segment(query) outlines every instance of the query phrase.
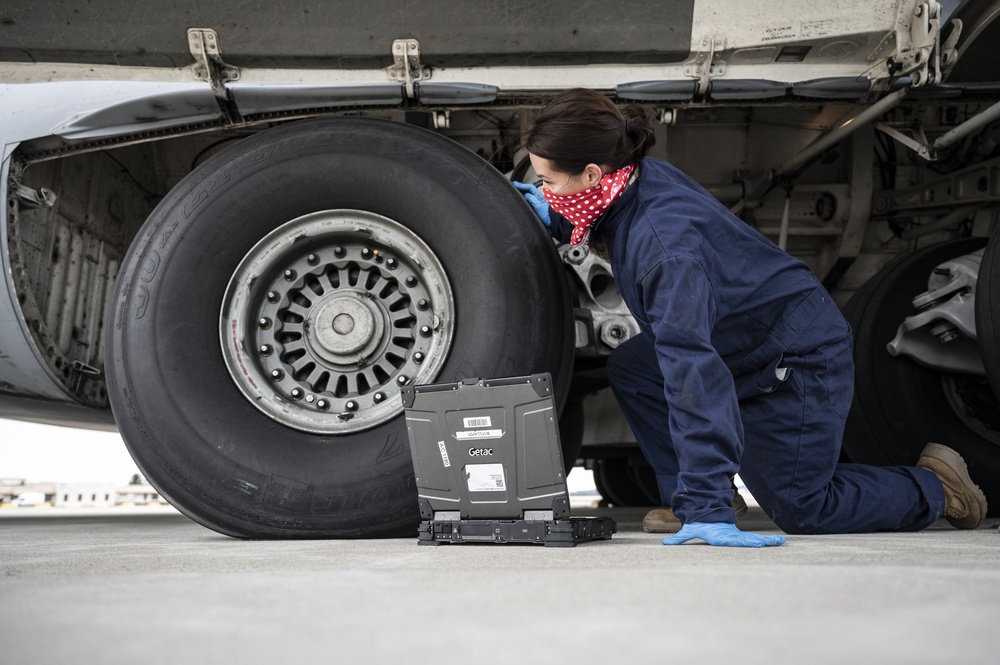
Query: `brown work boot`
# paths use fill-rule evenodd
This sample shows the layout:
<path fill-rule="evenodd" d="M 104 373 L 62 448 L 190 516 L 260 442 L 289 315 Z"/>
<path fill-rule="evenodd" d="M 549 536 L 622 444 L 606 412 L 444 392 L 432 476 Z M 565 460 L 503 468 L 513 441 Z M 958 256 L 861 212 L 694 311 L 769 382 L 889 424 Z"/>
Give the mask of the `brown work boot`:
<path fill-rule="evenodd" d="M 966 464 L 958 452 L 947 446 L 935 443 L 928 443 L 915 466 L 927 469 L 935 473 L 941 481 L 944 487 L 946 503 L 945 517 L 956 529 L 974 529 L 980 525 L 987 513 L 987 501 L 983 492 L 970 478 Z"/>
<path fill-rule="evenodd" d="M 643 531 L 651 533 L 674 533 L 680 530 L 681 524 L 679 520 L 674 514 L 670 507 L 652 509 L 644 516 L 643 523 Z M 745 501 L 738 492 L 734 492 L 734 496 L 733 505 L 738 517 L 743 515 L 748 511 L 748 507 Z"/>
<path fill-rule="evenodd" d="M 670 507 L 652 509 L 644 516 L 642 525 L 645 532 L 654 533 L 674 533 L 680 530 L 681 524 L 679 520 L 674 514 Z"/>
<path fill-rule="evenodd" d="M 743 498 L 738 491 L 734 490 L 734 495 L 733 506 L 735 510 L 737 517 L 744 515 L 748 510 L 748 506 L 746 502 Z"/>

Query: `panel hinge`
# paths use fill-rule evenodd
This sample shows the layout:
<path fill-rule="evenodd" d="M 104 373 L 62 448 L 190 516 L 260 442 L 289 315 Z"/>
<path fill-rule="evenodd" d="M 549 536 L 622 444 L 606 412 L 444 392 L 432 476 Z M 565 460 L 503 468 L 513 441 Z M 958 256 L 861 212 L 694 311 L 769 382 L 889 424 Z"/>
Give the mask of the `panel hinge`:
<path fill-rule="evenodd" d="M 701 49 L 697 51 L 692 59 L 684 63 L 684 76 L 699 79 L 699 85 L 698 94 L 704 95 L 708 93 L 709 77 L 720 77 L 724 75 L 726 70 L 726 63 L 718 57 L 725 49 L 726 41 L 723 36 L 709 36 L 701 39 Z"/>
<path fill-rule="evenodd" d="M 187 32 L 188 38 L 189 50 L 196 62 L 193 66 L 194 75 L 197 80 L 209 82 L 216 97 L 220 99 L 229 100 L 229 95 L 224 83 L 239 80 L 240 76 L 239 68 L 226 64 L 222 59 L 218 36 L 214 29 L 206 28 L 189 28 Z"/>
<path fill-rule="evenodd" d="M 42 187 L 37 190 L 22 184 L 11 178 L 12 192 L 22 203 L 30 207 L 50 208 L 54 206 L 57 200 L 57 196 L 55 192 L 47 188 Z"/>
<path fill-rule="evenodd" d="M 430 67 L 424 66 L 420 59 L 420 49 L 419 42 L 415 39 L 401 39 L 393 41 L 392 52 L 394 64 L 386 69 L 389 80 L 405 82 L 406 97 L 411 98 L 416 97 L 414 82 L 429 79 L 431 75 Z"/>

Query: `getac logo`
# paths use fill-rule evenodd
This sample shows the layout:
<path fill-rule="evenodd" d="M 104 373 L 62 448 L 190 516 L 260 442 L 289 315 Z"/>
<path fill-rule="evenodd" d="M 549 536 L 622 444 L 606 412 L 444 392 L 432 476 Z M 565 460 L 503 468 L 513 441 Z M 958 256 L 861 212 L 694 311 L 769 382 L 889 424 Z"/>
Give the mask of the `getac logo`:
<path fill-rule="evenodd" d="M 492 456 L 494 453 L 492 448 L 470 448 L 468 452 L 469 455 L 474 457 L 479 456 Z"/>

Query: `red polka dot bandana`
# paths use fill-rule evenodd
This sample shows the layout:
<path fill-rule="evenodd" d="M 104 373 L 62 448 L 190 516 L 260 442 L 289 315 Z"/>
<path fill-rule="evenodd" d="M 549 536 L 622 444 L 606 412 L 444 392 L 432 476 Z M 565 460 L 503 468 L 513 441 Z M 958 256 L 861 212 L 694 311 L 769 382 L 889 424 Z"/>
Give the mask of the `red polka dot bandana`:
<path fill-rule="evenodd" d="M 624 191 L 629 178 L 634 169 L 634 164 L 630 164 L 620 169 L 608 174 L 597 184 L 581 191 L 566 195 L 557 195 L 545 188 L 541 190 L 550 207 L 569 221 L 574 227 L 570 243 L 573 248 L 586 242 L 591 228 L 594 224 Z"/>

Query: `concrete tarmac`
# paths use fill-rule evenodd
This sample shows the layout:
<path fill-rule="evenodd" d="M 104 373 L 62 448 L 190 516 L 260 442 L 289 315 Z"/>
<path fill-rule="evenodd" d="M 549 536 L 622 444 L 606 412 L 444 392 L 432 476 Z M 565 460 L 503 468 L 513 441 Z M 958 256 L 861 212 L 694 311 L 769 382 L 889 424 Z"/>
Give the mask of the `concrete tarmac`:
<path fill-rule="evenodd" d="M 942 522 L 921 533 L 789 537 L 786 546 L 757 550 L 660 545 L 660 536 L 641 532 L 642 509 L 598 509 L 577 514 L 611 514 L 620 528 L 612 540 L 563 549 L 528 545 L 450 545 L 420 548 L 414 539 L 354 541 L 243 541 L 218 535 L 173 512 L 139 510 L 93 514 L 54 511 L 0 515 L 0 665 L 151 665 L 185 663 L 639 663 L 647 662 L 810 663 L 999 663 L 1000 643 L 995 632 L 1000 616 L 1000 532 L 994 519 L 976 531 L 958 532 Z M 740 528 L 776 534 L 777 530 L 758 508 L 751 508 Z"/>

